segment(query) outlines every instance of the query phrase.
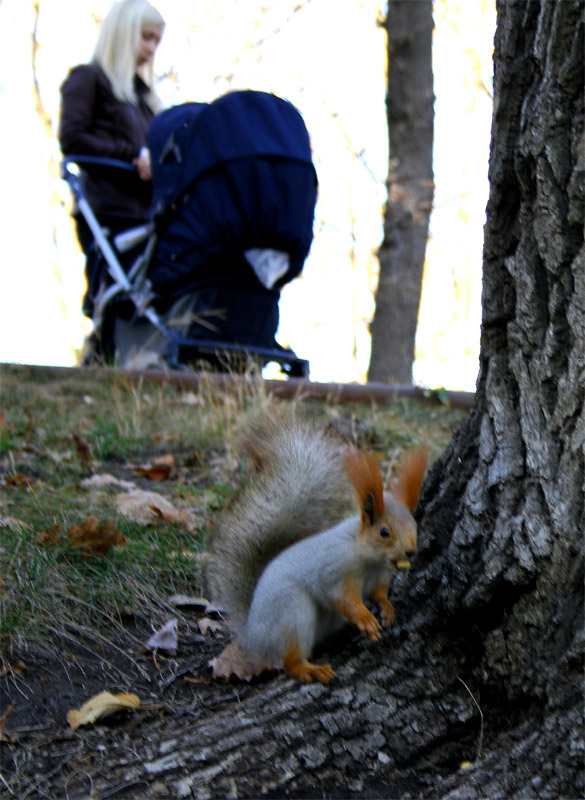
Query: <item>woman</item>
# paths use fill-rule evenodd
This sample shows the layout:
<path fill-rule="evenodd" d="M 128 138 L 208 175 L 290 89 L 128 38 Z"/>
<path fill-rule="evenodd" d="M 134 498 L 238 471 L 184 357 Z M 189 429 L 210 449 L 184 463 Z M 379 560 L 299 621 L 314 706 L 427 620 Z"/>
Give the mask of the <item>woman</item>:
<path fill-rule="evenodd" d="M 92 62 L 73 68 L 61 88 L 61 116 L 59 137 L 62 151 L 67 155 L 89 155 L 125 161 L 135 166 L 137 171 L 90 169 L 84 177 L 86 196 L 100 223 L 114 234 L 147 220 L 151 195 L 150 155 L 146 146 L 148 129 L 153 116 L 162 106 L 152 86 L 154 54 L 163 34 L 164 20 L 158 11 L 145 0 L 120 0 L 111 9 L 102 22 Z M 92 237 L 84 218 L 74 211 L 80 241 L 86 254 L 90 252 Z"/>

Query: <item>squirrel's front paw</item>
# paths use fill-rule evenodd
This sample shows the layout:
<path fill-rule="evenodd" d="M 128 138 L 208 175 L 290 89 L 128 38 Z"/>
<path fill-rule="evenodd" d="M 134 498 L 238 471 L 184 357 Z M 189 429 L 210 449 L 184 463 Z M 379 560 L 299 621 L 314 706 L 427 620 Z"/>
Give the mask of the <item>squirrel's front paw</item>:
<path fill-rule="evenodd" d="M 358 626 L 362 634 L 368 637 L 372 641 L 377 641 L 381 635 L 381 626 L 375 616 L 368 611 L 366 615 L 365 612 L 357 622 Z"/>
<path fill-rule="evenodd" d="M 380 602 L 381 610 L 382 625 L 385 627 L 391 626 L 393 624 L 395 617 L 394 607 L 390 602 L 386 600 L 385 602 Z"/>

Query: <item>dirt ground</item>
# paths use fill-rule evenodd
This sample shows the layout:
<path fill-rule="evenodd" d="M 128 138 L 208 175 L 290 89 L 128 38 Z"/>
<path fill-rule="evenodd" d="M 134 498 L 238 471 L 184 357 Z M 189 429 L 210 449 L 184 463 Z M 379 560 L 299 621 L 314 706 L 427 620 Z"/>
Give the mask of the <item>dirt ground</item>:
<path fill-rule="evenodd" d="M 151 631 L 139 629 L 132 619 L 125 620 L 128 633 L 127 641 L 118 638 L 115 648 L 106 635 L 103 649 L 94 642 L 73 642 L 55 639 L 50 648 L 36 649 L 34 645 L 15 662 L 11 672 L 3 675 L 0 684 L 0 696 L 4 725 L 1 745 L 2 759 L 0 797 L 37 798 L 59 798 L 88 796 L 89 782 L 84 787 L 83 773 L 91 774 L 91 753 L 107 747 L 108 742 L 141 737 L 148 738 L 154 728 L 171 722 L 174 727 L 191 726 L 203 715 L 226 703 L 241 701 L 249 693 L 261 690 L 262 682 L 230 684 L 213 682 L 208 661 L 221 650 L 224 637 L 217 633 L 204 636 L 199 633 L 195 614 L 192 622 L 184 621 L 179 626 L 180 649 L 175 657 L 136 649 L 136 639 L 147 639 Z M 78 708 L 92 696 L 104 690 L 136 693 L 141 699 L 141 708 L 134 712 L 119 712 L 92 725 L 72 730 L 67 720 L 68 711 Z M 128 787 L 119 787 L 121 794 L 113 788 L 112 796 L 136 797 Z"/>

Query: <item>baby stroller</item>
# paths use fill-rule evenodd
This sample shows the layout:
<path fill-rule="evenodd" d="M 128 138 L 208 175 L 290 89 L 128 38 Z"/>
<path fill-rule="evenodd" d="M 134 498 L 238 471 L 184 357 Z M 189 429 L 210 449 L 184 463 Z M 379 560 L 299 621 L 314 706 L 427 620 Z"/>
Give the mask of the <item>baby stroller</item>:
<path fill-rule="evenodd" d="M 67 155 L 62 170 L 95 240 L 92 257 L 88 258 L 88 292 L 85 309 L 91 309 L 94 323 L 93 341 L 108 337 L 110 352 L 119 366 L 133 366 L 137 353 L 147 353 L 168 367 L 184 369 L 203 361 L 218 369 L 235 369 L 251 362 L 261 366 L 276 361 L 287 376 L 308 377 L 309 363 L 276 342 L 280 288 L 300 274 L 312 241 L 317 179 L 311 156 L 309 137 L 300 114 L 290 103 L 274 95 L 255 91 L 232 92 L 209 104 L 189 103 L 166 110 L 154 118 L 149 134 L 153 179 L 153 198 L 150 222 L 112 237 L 99 224 L 83 192 L 83 170 L 134 169 L 125 163 L 87 156 Z"/>

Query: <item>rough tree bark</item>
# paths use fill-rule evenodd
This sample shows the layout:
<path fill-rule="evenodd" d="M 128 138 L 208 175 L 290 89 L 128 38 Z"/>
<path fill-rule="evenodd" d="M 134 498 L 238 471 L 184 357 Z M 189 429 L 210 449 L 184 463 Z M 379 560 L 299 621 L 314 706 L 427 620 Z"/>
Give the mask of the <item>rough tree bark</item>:
<path fill-rule="evenodd" d="M 388 197 L 385 213 L 384 238 L 379 251 L 379 282 L 376 294 L 376 308 L 371 327 L 372 344 L 368 381 L 411 383 L 416 331 L 429 222 L 434 190 L 432 163 L 434 114 L 433 109 L 432 40 L 433 21 L 431 0 L 389 0 L 386 22 L 388 49 L 388 75 L 387 112 L 390 152 L 388 183 Z"/>
<path fill-rule="evenodd" d="M 585 299 L 583 93 L 583 1 L 513 0 L 499 3 L 495 58 L 496 73 L 489 209 L 485 238 L 485 276 L 481 366 L 475 407 L 426 481 L 420 505 L 420 553 L 412 573 L 398 576 L 391 592 L 398 621 L 380 643 L 337 644 L 329 654 L 340 677 L 329 685 L 302 686 L 281 676 L 265 683 L 239 704 L 226 686 L 224 707 L 203 713 L 189 726 L 164 718 L 152 726 L 148 742 L 103 748 L 108 769 L 95 769 L 92 779 L 95 796 L 118 784 L 117 797 L 274 797 L 319 798 L 416 796 L 438 798 L 576 798 L 583 793 L 583 584 Z"/>

